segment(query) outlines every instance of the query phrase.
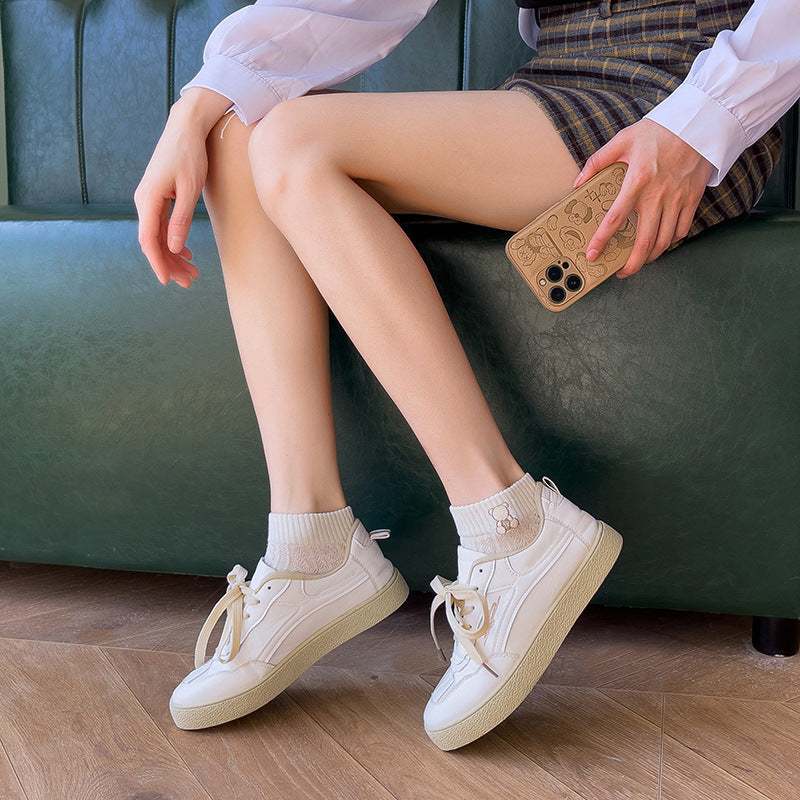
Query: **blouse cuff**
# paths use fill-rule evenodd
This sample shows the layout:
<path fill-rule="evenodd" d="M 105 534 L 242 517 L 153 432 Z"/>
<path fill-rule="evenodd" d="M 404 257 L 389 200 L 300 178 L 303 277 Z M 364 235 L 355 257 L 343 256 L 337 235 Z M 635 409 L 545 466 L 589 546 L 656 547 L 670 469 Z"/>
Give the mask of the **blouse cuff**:
<path fill-rule="evenodd" d="M 731 111 L 693 84 L 683 83 L 663 101 L 644 116 L 666 128 L 678 136 L 715 166 L 707 186 L 718 186 L 738 157 L 747 145 L 745 129 Z"/>
<path fill-rule="evenodd" d="M 223 54 L 215 54 L 206 61 L 192 80 L 180 89 L 180 95 L 190 87 L 201 87 L 213 90 L 231 100 L 235 111 L 240 119 L 247 126 L 259 120 L 282 99 L 266 79 L 237 60 Z"/>

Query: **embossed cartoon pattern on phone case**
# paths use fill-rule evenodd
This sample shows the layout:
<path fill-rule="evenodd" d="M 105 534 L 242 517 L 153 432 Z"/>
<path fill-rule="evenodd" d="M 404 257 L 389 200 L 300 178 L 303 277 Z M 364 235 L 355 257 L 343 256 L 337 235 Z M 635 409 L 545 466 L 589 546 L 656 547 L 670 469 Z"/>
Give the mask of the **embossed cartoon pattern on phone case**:
<path fill-rule="evenodd" d="M 509 240 L 506 250 L 508 256 L 546 307 L 556 311 L 566 307 L 623 266 L 633 247 L 636 232 L 635 215 L 628 219 L 623 227 L 612 236 L 604 250 L 595 261 L 589 262 L 586 256 L 586 247 L 618 194 L 628 165 L 617 163 L 607 168 L 558 203 L 516 234 Z M 581 289 L 568 292 L 569 297 L 557 304 L 544 295 L 542 288 L 547 282 L 543 275 L 555 263 L 576 270 L 582 279 Z"/>

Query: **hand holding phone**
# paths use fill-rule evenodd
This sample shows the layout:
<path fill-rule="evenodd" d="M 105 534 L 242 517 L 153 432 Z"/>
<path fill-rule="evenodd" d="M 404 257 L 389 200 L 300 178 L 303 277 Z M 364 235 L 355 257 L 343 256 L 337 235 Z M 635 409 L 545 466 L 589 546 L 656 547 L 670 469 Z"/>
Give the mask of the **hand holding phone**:
<path fill-rule="evenodd" d="M 606 168 L 555 204 L 509 239 L 505 248 L 508 258 L 521 274 L 544 307 L 555 312 L 565 309 L 624 266 L 634 246 L 637 220 L 636 212 L 631 212 L 626 222 L 611 238 L 605 248 L 594 261 L 588 261 L 586 252 L 589 242 L 619 193 L 627 168 L 626 163 L 618 162 Z"/>

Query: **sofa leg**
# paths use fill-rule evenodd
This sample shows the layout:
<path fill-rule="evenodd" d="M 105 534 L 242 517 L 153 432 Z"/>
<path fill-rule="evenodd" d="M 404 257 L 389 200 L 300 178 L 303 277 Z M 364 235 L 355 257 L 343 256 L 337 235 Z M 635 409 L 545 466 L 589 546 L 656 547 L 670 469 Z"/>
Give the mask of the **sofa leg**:
<path fill-rule="evenodd" d="M 762 653 L 775 656 L 794 656 L 800 649 L 800 620 L 798 619 L 754 616 L 753 621 L 752 640 L 754 648 Z"/>

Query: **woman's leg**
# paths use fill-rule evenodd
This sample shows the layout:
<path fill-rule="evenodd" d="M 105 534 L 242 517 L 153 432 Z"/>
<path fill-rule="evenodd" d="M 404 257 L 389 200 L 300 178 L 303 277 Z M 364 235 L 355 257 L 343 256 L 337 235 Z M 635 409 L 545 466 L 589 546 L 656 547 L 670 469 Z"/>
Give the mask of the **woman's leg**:
<path fill-rule="evenodd" d="M 323 297 L 421 440 L 454 505 L 454 515 L 461 542 L 458 583 L 437 586 L 437 600 L 459 607 L 465 631 L 483 629 L 479 643 L 455 659 L 426 708 L 425 729 L 441 748 L 460 746 L 494 726 L 521 701 L 613 561 L 612 546 L 594 547 L 604 528 L 548 487 L 533 481 L 515 462 L 497 429 L 427 269 L 413 246 L 388 212 L 423 212 L 509 229 L 520 228 L 569 189 L 578 170 L 550 123 L 530 98 L 511 92 L 392 95 L 339 94 L 301 98 L 278 105 L 252 132 L 240 129 L 236 160 L 217 159 L 207 190 L 243 361 L 262 429 L 270 472 L 288 468 L 286 486 L 328 486 L 320 492 L 306 490 L 300 503 L 335 495 L 339 484 L 322 476 L 335 470 Z M 354 529 L 350 552 L 359 554 L 331 573 L 309 576 L 275 573 L 262 558 L 248 587 L 239 567 L 228 576 L 232 586 L 211 614 L 211 622 L 228 607 L 230 654 L 242 668 L 225 669 L 223 647 L 209 665 L 203 662 L 210 621 L 200 633 L 194 669 L 175 690 L 170 704 L 180 727 L 204 727 L 246 714 L 265 703 L 326 651 L 389 614 L 407 595 L 405 584 L 361 526 Z M 326 443 L 324 461 L 317 454 L 306 425 L 313 424 Z M 246 138 L 253 180 L 242 179 L 242 143 Z M 287 609 L 296 608 L 300 622 L 285 634 Z M 539 643 L 536 632 L 551 617 L 559 622 Z M 297 404 L 294 389 L 304 389 L 317 399 Z M 574 579 L 589 562 L 592 582 Z M 241 604 L 266 605 L 251 618 Z M 523 549 L 502 546 L 522 533 Z M 273 375 L 281 386 L 276 399 L 269 391 Z M 485 597 L 490 591 L 496 599 L 490 616 Z M 511 680 L 521 663 L 524 681 Z M 566 585 L 575 587 L 559 602 Z M 286 422 L 287 433 L 272 430 Z M 301 495 L 289 491 L 287 503 Z"/>
<path fill-rule="evenodd" d="M 195 650 L 195 668 L 177 685 L 169 701 L 175 725 L 186 729 L 204 728 L 241 717 L 266 704 L 321 656 L 391 614 L 408 597 L 408 587 L 344 500 L 339 479 L 332 418 L 328 344 L 328 309 L 291 247 L 264 214 L 254 190 L 246 148 L 252 131 L 233 118 L 221 120 L 208 136 L 209 172 L 204 193 L 220 255 L 239 349 L 262 434 L 272 493 L 267 552 L 246 582 L 247 571 L 237 563 L 228 575 L 229 586 L 200 630 Z M 212 658 L 205 660 L 210 634 L 224 612 L 227 620 Z"/>
<path fill-rule="evenodd" d="M 523 475 L 496 426 L 426 266 L 390 212 L 413 212 L 436 215 L 511 230 L 520 228 L 569 191 L 579 169 L 544 113 L 528 96 L 511 91 L 374 94 L 329 94 L 304 97 L 280 103 L 257 125 L 250 138 L 249 150 L 256 191 L 263 209 L 291 245 L 316 286 L 368 364 L 398 406 L 428 454 L 453 504 L 466 504 L 504 489 Z"/>
<path fill-rule="evenodd" d="M 522 227 L 569 191 L 579 169 L 547 118 L 530 97 L 511 91 L 305 97 L 280 104 L 256 126 L 249 147 L 256 191 L 263 208 L 293 248 L 327 303 L 414 430 L 446 487 L 460 541 L 456 582 L 434 580 L 434 609 L 444 603 L 455 638 L 452 661 L 426 706 L 423 723 L 430 738 L 442 749 L 461 747 L 494 727 L 521 703 L 551 660 L 557 648 L 616 560 L 622 541 L 617 533 L 562 497 L 552 482 L 537 482 L 515 462 L 498 431 L 424 262 L 389 212 L 423 212 L 511 230 Z"/>
<path fill-rule="evenodd" d="M 248 142 L 254 126 L 246 127 L 235 117 L 224 117 L 208 136 L 209 173 L 204 195 L 220 256 L 231 315 L 241 358 L 260 429 L 269 474 L 271 512 L 324 512 L 345 507 L 335 448 L 328 347 L 328 308 L 288 242 L 265 215 L 255 194 L 248 157 Z"/>

